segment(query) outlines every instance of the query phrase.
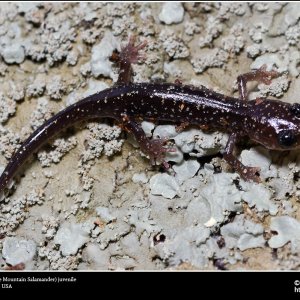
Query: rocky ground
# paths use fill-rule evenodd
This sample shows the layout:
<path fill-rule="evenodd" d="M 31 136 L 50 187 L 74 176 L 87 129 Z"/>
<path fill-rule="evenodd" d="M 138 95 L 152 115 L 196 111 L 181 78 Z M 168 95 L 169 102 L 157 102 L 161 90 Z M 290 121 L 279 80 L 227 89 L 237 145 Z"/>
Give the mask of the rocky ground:
<path fill-rule="evenodd" d="M 240 149 L 240 159 L 247 165 L 261 167 L 262 184 L 245 182 L 230 169 L 220 154 L 225 146 L 228 136 L 222 133 L 208 133 L 195 128 L 187 128 L 179 134 L 172 123 L 162 125 L 143 122 L 143 128 L 149 137 L 171 137 L 177 150 L 166 157 L 173 167 L 169 172 L 151 166 L 132 138 L 109 120 L 82 123 L 63 132 L 41 149 L 25 167 L 22 175 L 11 184 L 12 194 L 0 203 L 0 265 L 2 270 L 14 266 L 40 270 L 93 270 L 186 269 L 190 270 L 225 269 L 299 269 L 300 236 L 299 183 L 300 159 L 299 151 L 281 152 L 269 151 L 260 146 L 254 145 Z M 281 76 L 273 80 L 271 85 L 249 84 L 252 90 L 250 98 L 262 97 L 279 98 L 283 101 L 297 102 L 300 89 L 298 84 L 300 53 L 300 3 L 60 3 L 0 3 L 0 164 L 3 169 L 14 152 L 26 137 L 55 113 L 88 95 L 112 86 L 117 79 L 118 71 L 109 60 L 113 50 L 119 49 L 133 33 L 142 41 L 147 40 L 146 61 L 134 66 L 136 82 L 148 81 L 173 82 L 178 79 L 187 84 L 202 85 L 224 94 L 238 96 L 236 81 L 238 75 L 266 64 L 268 68 L 281 72 Z"/>

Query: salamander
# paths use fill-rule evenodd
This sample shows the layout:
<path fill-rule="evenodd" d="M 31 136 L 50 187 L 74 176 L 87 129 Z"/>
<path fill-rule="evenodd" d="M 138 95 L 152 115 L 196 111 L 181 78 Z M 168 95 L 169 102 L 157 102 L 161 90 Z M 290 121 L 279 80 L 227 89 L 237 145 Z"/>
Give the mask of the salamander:
<path fill-rule="evenodd" d="M 166 83 L 132 83 L 132 65 L 142 59 L 141 49 L 145 48 L 146 42 L 135 46 L 135 38 L 131 37 L 128 43 L 119 53 L 115 53 L 114 58 L 119 65 L 120 71 L 117 83 L 112 87 L 87 97 L 62 110 L 48 120 L 34 132 L 23 143 L 9 161 L 0 178 L 0 192 L 3 192 L 6 187 L 29 157 L 34 153 L 47 141 L 62 130 L 80 121 L 106 117 L 113 118 L 134 135 L 140 146 L 141 150 L 150 157 L 152 163 L 159 162 L 164 163 L 164 154 L 171 149 L 165 147 L 166 139 L 148 139 L 141 127 L 140 120 L 153 120 L 174 122 L 180 124 L 198 125 L 213 130 L 217 130 L 229 133 L 229 138 L 223 154 L 224 158 L 234 170 L 238 172 L 243 179 L 249 181 L 260 182 L 259 167 L 251 167 L 243 165 L 234 154 L 235 145 L 242 137 L 247 137 L 269 149 L 284 150 L 299 148 L 300 144 L 300 103 L 291 104 L 276 100 L 264 99 L 248 100 L 246 85 L 248 81 L 254 80 L 268 84 L 279 74 L 274 71 L 267 71 L 265 65 L 257 70 L 238 76 L 239 98 L 222 95 L 204 87 L 197 87 L 189 85 Z"/>

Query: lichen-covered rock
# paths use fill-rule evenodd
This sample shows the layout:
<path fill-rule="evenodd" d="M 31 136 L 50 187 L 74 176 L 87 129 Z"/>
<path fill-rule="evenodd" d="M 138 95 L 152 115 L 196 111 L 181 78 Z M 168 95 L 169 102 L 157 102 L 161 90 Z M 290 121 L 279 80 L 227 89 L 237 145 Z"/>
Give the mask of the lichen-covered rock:
<path fill-rule="evenodd" d="M 157 174 L 151 177 L 150 182 L 150 184 L 151 194 L 156 195 L 161 195 L 166 198 L 171 199 L 173 198 L 180 193 L 180 188 L 178 183 L 175 178 L 169 175 L 164 173 L 165 174 Z"/>
<path fill-rule="evenodd" d="M 225 225 L 221 227 L 221 234 L 224 238 L 227 247 L 232 248 L 236 247 L 243 251 L 247 249 L 260 247 L 264 247 L 266 241 L 263 236 L 264 230 L 262 224 L 257 224 L 249 220 L 245 220 L 243 215 L 241 215 L 236 217 L 234 221 Z"/>
<path fill-rule="evenodd" d="M 103 38 L 99 44 L 93 46 L 92 50 L 91 65 L 91 71 L 94 77 L 98 77 L 98 76 L 102 75 L 106 77 L 114 78 L 114 74 L 112 68 L 113 63 L 109 60 L 114 50 L 116 49 L 120 50 L 120 48 L 119 44 L 116 39 L 112 34 L 108 32 Z"/>
<path fill-rule="evenodd" d="M 6 47 L 4 49 L 0 50 L 0 52 L 4 60 L 7 64 L 15 64 L 13 63 L 19 64 L 23 62 L 25 58 L 25 51 L 23 46 L 19 44 L 16 43 Z"/>
<path fill-rule="evenodd" d="M 273 236 L 269 239 L 268 243 L 271 248 L 279 248 L 283 246 L 290 241 L 291 245 L 291 249 L 294 254 L 300 251 L 300 222 L 293 218 L 289 216 L 281 216 L 279 217 L 275 217 L 271 219 L 270 230 L 271 230 L 277 233 L 277 235 Z"/>
<path fill-rule="evenodd" d="M 176 178 L 181 182 L 193 177 L 196 174 L 200 167 L 200 163 L 199 163 L 195 160 L 187 160 L 189 161 L 185 161 L 179 165 L 175 165 L 173 168 L 176 174 Z"/>
<path fill-rule="evenodd" d="M 13 266 L 22 263 L 26 264 L 26 263 L 31 261 L 34 257 L 36 254 L 36 250 L 37 250 L 35 242 L 31 240 L 28 240 L 15 237 L 8 237 L 4 240 L 3 244 L 2 255 L 6 262 L 7 263 Z"/>
<path fill-rule="evenodd" d="M 78 251 L 84 244 L 88 242 L 89 238 L 89 233 L 84 230 L 81 225 L 82 224 L 68 223 L 64 223 L 59 229 L 56 234 L 54 238 L 54 243 L 60 245 L 60 250 L 63 256 L 74 255 L 78 252 Z"/>
<path fill-rule="evenodd" d="M 258 211 L 267 211 L 272 215 L 276 215 L 278 211 L 278 207 L 277 206 L 271 199 L 272 194 L 269 189 L 268 189 L 264 186 L 261 184 L 257 184 L 241 183 L 241 185 L 245 191 L 242 196 L 243 200 L 247 202 L 251 208 L 255 206 Z"/>
<path fill-rule="evenodd" d="M 167 2 L 163 4 L 162 9 L 159 15 L 159 17 L 160 21 L 161 21 L 168 25 L 182 22 L 184 15 L 184 9 L 181 3 L 177 2 Z"/>

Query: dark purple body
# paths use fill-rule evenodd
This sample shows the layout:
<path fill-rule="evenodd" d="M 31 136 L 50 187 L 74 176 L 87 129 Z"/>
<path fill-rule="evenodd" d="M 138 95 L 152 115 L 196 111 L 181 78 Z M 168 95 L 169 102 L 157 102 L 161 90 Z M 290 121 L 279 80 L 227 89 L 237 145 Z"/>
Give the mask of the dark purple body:
<path fill-rule="evenodd" d="M 219 130 L 231 133 L 236 131 L 241 136 L 246 135 L 269 148 L 277 148 L 273 138 L 277 127 L 268 123 L 270 115 L 278 120 L 296 118 L 289 113 L 290 105 L 279 101 L 265 100 L 260 103 L 253 101 L 243 102 L 238 99 L 218 94 L 205 88 L 200 88 L 170 84 L 156 84 L 142 83 L 135 84 L 118 85 L 90 96 L 66 108 L 54 116 L 32 134 L 21 146 L 11 159 L 0 178 L 0 191 L 3 191 L 7 184 L 14 176 L 30 155 L 37 151 L 47 141 L 62 130 L 80 121 L 105 117 L 110 117 L 122 122 L 124 118 L 150 120 L 161 120 L 179 123 L 185 123 L 199 125 L 203 125 L 212 130 Z M 261 134 L 265 137 L 269 144 L 262 141 Z"/>

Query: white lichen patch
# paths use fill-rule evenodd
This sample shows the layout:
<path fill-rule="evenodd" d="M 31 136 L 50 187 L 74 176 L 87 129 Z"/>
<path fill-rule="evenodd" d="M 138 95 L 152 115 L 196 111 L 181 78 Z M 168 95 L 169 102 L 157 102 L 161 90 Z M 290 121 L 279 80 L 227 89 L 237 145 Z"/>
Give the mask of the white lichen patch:
<path fill-rule="evenodd" d="M 46 86 L 47 95 L 50 96 L 51 99 L 56 100 L 60 100 L 62 97 L 66 89 L 66 87 L 60 75 L 53 77 Z"/>
<path fill-rule="evenodd" d="M 184 58 L 188 57 L 190 53 L 188 48 L 185 44 L 183 40 L 178 36 L 177 37 L 175 32 L 171 30 L 165 30 L 160 33 L 159 38 L 159 39 L 162 43 L 163 47 L 165 51 L 170 57 L 175 59 Z"/>
<path fill-rule="evenodd" d="M 251 208 L 255 207 L 259 212 L 266 211 L 270 213 L 272 215 L 276 215 L 278 211 L 278 206 L 271 200 L 272 194 L 272 192 L 262 184 L 251 184 L 243 182 L 241 182 L 241 186 L 245 191 L 242 197 L 244 201 L 246 201 Z"/>
<path fill-rule="evenodd" d="M 265 65 L 267 66 L 267 70 L 270 70 L 275 68 L 279 71 L 277 72 L 283 72 L 288 70 L 288 59 L 287 55 L 285 58 L 282 57 L 278 54 L 265 54 L 256 58 L 254 62 L 250 65 L 251 69 L 258 69 L 262 66 Z"/>
<path fill-rule="evenodd" d="M 153 122 L 143 121 L 141 124 L 141 126 L 147 137 L 151 137 L 153 133 L 152 133 L 155 127 L 155 124 L 151 123 Z"/>
<path fill-rule="evenodd" d="M 214 48 L 216 49 L 211 50 L 208 52 L 203 53 L 197 57 L 192 59 L 191 62 L 195 72 L 199 74 L 203 73 L 207 68 L 219 67 L 223 67 L 228 60 L 229 56 L 228 52 L 227 52 L 222 49 Z"/>
<path fill-rule="evenodd" d="M 9 82 L 9 86 L 10 90 L 8 92 L 8 96 L 12 99 L 17 102 L 24 100 L 25 95 L 25 91 L 24 86 L 23 84 L 18 82 L 11 81 Z"/>
<path fill-rule="evenodd" d="M 215 174 L 212 176 L 213 171 L 206 171 L 206 176 L 207 183 L 201 188 L 199 198 L 208 203 L 210 207 L 211 212 L 211 216 L 219 223 L 225 221 L 227 213 L 233 211 L 237 212 L 242 211 L 241 195 L 241 191 L 237 189 L 233 181 L 237 177 L 234 175 L 225 173 Z"/>
<path fill-rule="evenodd" d="M 193 36 L 195 34 L 200 32 L 201 30 L 199 24 L 196 23 L 192 21 L 186 21 L 184 25 L 185 29 L 185 33 L 188 35 Z"/>
<path fill-rule="evenodd" d="M 114 78 L 114 73 L 112 69 L 112 63 L 109 59 L 115 49 L 120 50 L 120 46 L 118 42 L 114 36 L 111 33 L 107 32 L 99 44 L 93 46 L 92 51 L 92 55 L 90 64 L 91 66 L 91 71 L 94 77 L 98 77 L 98 76 L 102 75 L 106 77 Z"/>
<path fill-rule="evenodd" d="M 176 130 L 176 127 L 173 125 L 158 125 L 160 126 L 156 126 L 153 132 L 153 137 L 156 138 L 172 138 L 179 134 L 178 133 Z"/>
<path fill-rule="evenodd" d="M 212 17 L 214 16 L 209 16 L 206 22 L 205 31 L 205 36 L 200 38 L 199 42 L 199 46 L 202 48 L 209 45 L 213 42 L 213 40 L 220 36 L 223 30 L 223 26 L 220 21 L 219 19 Z"/>
<path fill-rule="evenodd" d="M 45 238 L 48 240 L 49 240 L 53 239 L 57 230 L 59 226 L 59 220 L 56 218 L 52 216 L 42 216 L 42 225 L 43 225 L 42 229 L 42 233 L 45 234 Z"/>
<path fill-rule="evenodd" d="M 139 237 L 144 231 L 145 231 L 149 237 L 152 233 L 156 232 L 156 233 L 161 231 L 161 229 L 151 218 L 149 209 L 134 209 L 136 210 L 131 210 L 127 215 L 127 223 L 135 227 L 136 232 Z"/>
<path fill-rule="evenodd" d="M 56 149 L 49 152 L 43 150 L 38 153 L 38 158 L 41 163 L 42 167 L 48 167 L 53 163 L 59 163 L 62 157 L 72 149 L 76 147 L 77 143 L 77 141 L 76 137 L 71 137 L 66 140 L 64 139 L 56 139 L 53 144 L 52 147 Z"/>
<path fill-rule="evenodd" d="M 102 124 L 90 123 L 88 126 L 89 132 L 86 138 L 85 145 L 86 150 L 82 153 L 82 162 L 90 161 L 100 157 L 103 151 L 105 155 L 110 156 L 115 153 L 120 151 L 123 144 L 123 140 L 118 139 L 121 133 L 120 127 L 116 126 L 112 127 L 106 124 Z"/>
<path fill-rule="evenodd" d="M 20 44 L 14 43 L 16 44 L 9 45 L 5 47 L 0 50 L 0 54 L 1 54 L 4 60 L 7 64 L 19 64 L 23 62 L 25 58 L 25 52 L 24 47 Z"/>
<path fill-rule="evenodd" d="M 200 131 L 199 132 L 196 136 L 195 139 L 196 140 L 194 150 L 196 150 L 197 151 L 196 156 L 198 157 L 206 155 L 212 155 L 224 150 L 228 139 L 228 135 L 217 132 L 210 134 Z M 190 153 L 191 156 L 194 156 L 194 153 Z"/>
<path fill-rule="evenodd" d="M 256 167 L 259 166 L 260 170 L 260 175 L 262 178 L 277 177 L 277 170 L 275 166 L 271 164 L 271 157 L 268 151 L 264 148 L 260 146 L 259 147 L 255 147 L 250 149 L 251 150 L 243 150 L 241 154 L 241 161 L 244 165 L 252 167 Z"/>
<path fill-rule="evenodd" d="M 187 160 L 189 161 L 185 161 L 179 165 L 175 165 L 173 168 L 176 174 L 176 180 L 177 178 L 179 182 L 183 182 L 188 179 L 193 177 L 196 174 L 200 167 L 200 164 L 195 160 Z"/>
<path fill-rule="evenodd" d="M 290 82 L 290 81 L 287 76 L 282 76 L 279 78 L 274 79 L 270 85 L 261 84 L 258 86 L 259 92 L 254 94 L 257 97 L 265 97 L 268 95 L 279 97 L 283 95 L 288 89 Z"/>
<path fill-rule="evenodd" d="M 180 233 L 175 230 L 167 236 L 167 240 L 163 243 L 159 243 L 155 248 L 159 255 L 172 267 L 177 266 L 184 262 L 190 263 L 194 266 L 199 268 L 203 268 L 208 262 L 208 257 L 214 253 L 209 253 L 209 252 L 205 243 L 208 238 L 210 234 L 210 230 L 200 225 L 195 226 L 191 226 L 182 230 Z"/>
<path fill-rule="evenodd" d="M 54 250 L 44 246 L 39 248 L 38 253 L 39 258 L 43 259 L 44 261 L 45 257 L 48 260 L 49 264 L 48 268 L 52 269 L 53 270 L 76 270 L 78 267 L 81 258 L 81 254 L 74 255 L 70 255 L 62 257 L 60 251 Z"/>
<path fill-rule="evenodd" d="M 32 60 L 38 62 L 43 61 L 46 59 L 49 66 L 53 66 L 57 63 L 64 61 L 68 55 L 69 52 L 72 47 L 72 43 L 76 40 L 76 33 L 74 28 L 72 25 L 73 21 L 69 19 L 66 20 L 66 15 L 57 13 L 59 14 L 51 14 L 48 18 L 48 22 L 46 22 L 44 26 L 39 27 L 35 32 L 35 34 L 31 36 L 24 42 L 26 57 L 28 57 Z"/>
<path fill-rule="evenodd" d="M 271 230 L 277 233 L 276 235 L 271 237 L 268 242 L 269 246 L 272 248 L 279 248 L 283 246 L 290 241 L 291 245 L 291 249 L 293 253 L 295 253 L 299 252 L 300 246 L 300 222 L 293 218 L 288 216 L 281 216 L 279 217 L 275 217 L 271 219 L 270 230 Z"/>
<path fill-rule="evenodd" d="M 7 264 L 14 266 L 18 264 L 23 263 L 25 264 L 29 262 L 33 259 L 36 254 L 37 248 L 35 242 L 31 240 L 28 240 L 15 237 L 6 237 L 3 243 L 2 255 L 5 260 Z"/>
<path fill-rule="evenodd" d="M 64 223 L 59 229 L 56 234 L 54 238 L 54 243 L 60 245 L 60 250 L 63 256 L 74 255 L 78 252 L 78 251 L 84 244 L 88 242 L 89 238 L 89 233 L 87 232 L 83 229 L 81 224 L 68 223 Z"/>
<path fill-rule="evenodd" d="M 221 235 L 224 237 L 227 248 L 228 247 L 231 249 L 236 247 L 243 251 L 252 248 L 263 247 L 266 241 L 263 236 L 264 229 L 262 225 L 244 219 L 243 215 L 241 215 L 236 217 L 234 221 L 221 227 Z"/>
<path fill-rule="evenodd" d="M 42 125 L 47 120 L 53 115 L 53 110 L 52 112 L 50 108 L 49 110 L 49 103 L 47 99 L 43 97 L 44 98 L 39 98 L 38 101 L 36 109 L 31 115 L 30 124 L 33 130 L 35 130 Z"/>
<path fill-rule="evenodd" d="M 161 21 L 168 25 L 173 24 L 181 23 L 183 19 L 184 15 L 184 9 L 181 3 L 179 2 L 167 2 L 162 5 L 161 13 L 160 11 L 159 17 L 160 21 Z"/>
<path fill-rule="evenodd" d="M 135 183 L 142 183 L 144 184 L 148 182 L 148 179 L 146 174 L 144 173 L 135 173 L 132 178 L 132 181 Z"/>
<path fill-rule="evenodd" d="M 23 223 L 28 216 L 28 208 L 38 204 L 39 205 L 43 204 L 45 197 L 44 191 L 41 189 L 37 190 L 33 190 L 27 194 L 19 198 L 14 198 L 16 199 L 11 200 L 7 197 L 6 201 L 0 204 L 0 211 L 1 215 L 0 222 L 0 233 L 5 232 L 10 232 L 17 228 L 21 224 Z"/>
<path fill-rule="evenodd" d="M 10 159 L 15 150 L 20 146 L 20 137 L 15 133 L 8 129 L 4 127 L 0 126 L 0 151 L 1 153 L 5 158 Z"/>
<path fill-rule="evenodd" d="M 45 90 L 46 86 L 45 80 L 40 77 L 38 77 L 34 79 L 34 81 L 27 86 L 26 93 L 28 97 L 35 97 L 42 96 Z"/>
<path fill-rule="evenodd" d="M 170 162 L 174 162 L 178 164 L 182 163 L 184 159 L 182 151 L 175 145 L 175 146 L 172 145 L 171 147 L 172 151 L 170 151 L 166 152 L 165 157 L 165 161 Z"/>
<path fill-rule="evenodd" d="M 183 132 L 178 134 L 174 139 L 176 144 L 181 150 L 184 153 L 188 153 L 192 152 L 195 147 L 196 141 L 198 137 L 201 133 L 199 130 L 193 129 L 192 130 L 184 131 Z"/>
<path fill-rule="evenodd" d="M 104 251 L 100 249 L 99 245 L 95 243 L 89 243 L 85 249 L 84 250 L 83 255 L 83 259 L 88 262 L 92 265 L 96 266 L 96 268 L 102 270 L 100 269 L 106 270 L 109 268 L 109 264 L 110 254 L 108 251 Z"/>
<path fill-rule="evenodd" d="M 120 221 L 115 224 L 114 223 L 106 225 L 103 231 L 96 240 L 100 247 L 100 249 L 106 249 L 109 245 L 111 243 L 118 241 L 123 237 L 127 235 L 131 230 L 131 229 L 130 225 L 126 222 L 122 221 Z"/>
<path fill-rule="evenodd" d="M 11 99 L 7 97 L 1 92 L 0 93 L 0 123 L 3 124 L 13 115 L 15 114 L 16 110 L 16 102 Z"/>
<path fill-rule="evenodd" d="M 156 195 L 161 195 L 166 198 L 171 199 L 175 197 L 176 195 L 180 194 L 180 189 L 179 184 L 174 177 L 164 173 L 165 174 L 157 174 L 151 177 L 150 182 L 150 184 L 151 194 Z"/>
<path fill-rule="evenodd" d="M 116 221 L 117 218 L 113 215 L 111 213 L 107 207 L 97 207 L 96 210 L 98 216 L 100 217 L 101 221 L 105 222 L 106 223 L 110 223 L 114 221 Z"/>

